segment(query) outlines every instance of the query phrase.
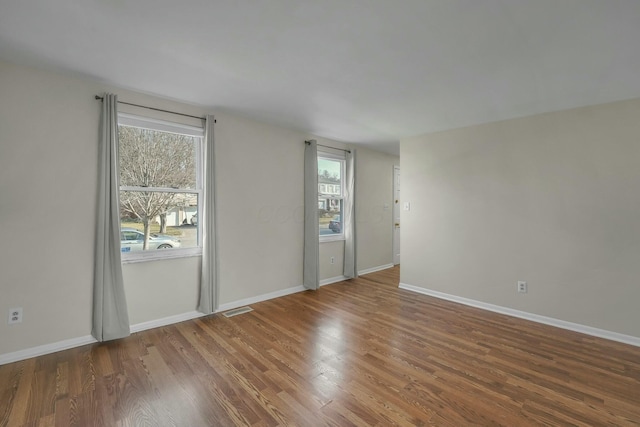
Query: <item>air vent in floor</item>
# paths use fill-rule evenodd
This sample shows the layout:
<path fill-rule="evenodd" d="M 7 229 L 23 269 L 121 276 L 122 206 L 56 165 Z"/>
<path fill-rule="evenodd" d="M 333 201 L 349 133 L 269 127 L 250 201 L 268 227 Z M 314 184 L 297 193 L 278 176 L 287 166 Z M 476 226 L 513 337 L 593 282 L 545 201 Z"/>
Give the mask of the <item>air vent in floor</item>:
<path fill-rule="evenodd" d="M 230 310 L 223 313 L 224 317 L 231 317 L 242 314 L 252 311 L 252 308 L 248 306 L 244 306 L 246 307 L 242 307 Z"/>

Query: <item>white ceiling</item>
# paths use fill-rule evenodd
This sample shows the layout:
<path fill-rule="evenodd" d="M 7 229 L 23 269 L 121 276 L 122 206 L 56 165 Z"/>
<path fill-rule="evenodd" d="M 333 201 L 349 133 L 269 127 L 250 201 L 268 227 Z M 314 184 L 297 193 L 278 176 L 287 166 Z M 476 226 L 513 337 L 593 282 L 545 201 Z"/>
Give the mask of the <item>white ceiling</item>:
<path fill-rule="evenodd" d="M 568 108 L 640 97 L 640 0 L 173 0 L 0 0 L 0 58 L 8 61 L 71 72 L 123 87 L 210 107 L 301 130 L 340 141 L 368 144 L 373 148 L 398 154 L 398 139 L 408 136 Z"/>

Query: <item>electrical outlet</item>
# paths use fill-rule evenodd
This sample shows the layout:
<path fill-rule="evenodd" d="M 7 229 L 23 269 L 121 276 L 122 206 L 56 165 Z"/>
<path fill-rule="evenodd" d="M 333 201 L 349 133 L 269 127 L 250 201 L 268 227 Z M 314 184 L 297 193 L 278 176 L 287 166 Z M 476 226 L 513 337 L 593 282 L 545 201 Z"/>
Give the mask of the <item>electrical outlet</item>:
<path fill-rule="evenodd" d="M 8 324 L 10 325 L 20 323 L 22 322 L 23 313 L 23 309 L 24 308 L 21 307 L 17 308 L 13 308 L 9 310 Z"/>
<path fill-rule="evenodd" d="M 517 284 L 517 291 L 520 293 L 527 293 L 527 282 L 525 281 L 518 281 Z"/>
<path fill-rule="evenodd" d="M 330 257 L 330 264 L 334 264 L 335 262 L 335 257 L 331 256 L 333 257 Z"/>

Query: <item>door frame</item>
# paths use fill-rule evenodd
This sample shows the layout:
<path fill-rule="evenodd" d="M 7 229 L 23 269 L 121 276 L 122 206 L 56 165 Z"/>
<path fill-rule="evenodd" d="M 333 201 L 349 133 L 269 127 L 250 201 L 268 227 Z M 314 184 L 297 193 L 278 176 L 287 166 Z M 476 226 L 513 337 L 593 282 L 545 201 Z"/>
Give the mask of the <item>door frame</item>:
<path fill-rule="evenodd" d="M 393 198 L 392 221 L 392 252 L 393 264 L 396 265 L 400 264 L 400 221 L 395 219 L 400 218 L 401 212 L 401 205 L 400 198 L 396 196 L 400 190 L 399 178 L 400 174 L 400 165 L 393 165 Z"/>

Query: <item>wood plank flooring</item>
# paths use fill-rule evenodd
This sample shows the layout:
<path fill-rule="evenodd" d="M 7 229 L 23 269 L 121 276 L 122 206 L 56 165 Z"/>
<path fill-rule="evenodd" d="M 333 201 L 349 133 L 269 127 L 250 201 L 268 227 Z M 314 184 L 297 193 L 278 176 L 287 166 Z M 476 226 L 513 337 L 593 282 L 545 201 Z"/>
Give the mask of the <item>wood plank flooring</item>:
<path fill-rule="evenodd" d="M 353 280 L 252 305 L 255 311 L 230 318 L 216 315 L 131 335 L 128 339 L 81 347 L 0 367 L 0 426 L 334 426 L 474 426 L 570 426 L 640 426 L 640 349 L 448 302 L 398 289 L 398 267 Z"/>

